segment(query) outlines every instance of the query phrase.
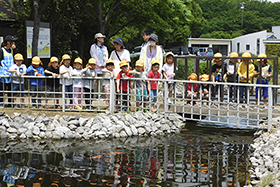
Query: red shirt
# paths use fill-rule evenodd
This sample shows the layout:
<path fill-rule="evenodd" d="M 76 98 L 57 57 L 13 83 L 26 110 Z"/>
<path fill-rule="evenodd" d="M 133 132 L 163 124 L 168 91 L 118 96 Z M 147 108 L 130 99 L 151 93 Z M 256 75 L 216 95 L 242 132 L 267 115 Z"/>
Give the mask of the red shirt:
<path fill-rule="evenodd" d="M 131 92 L 131 87 L 130 89 L 131 84 L 131 81 L 129 80 L 121 80 L 120 82 L 119 89 L 123 88 L 121 89 L 126 92 L 128 91 L 127 87 L 128 89 L 128 82 L 129 84 L 129 92 Z M 125 78 L 124 74 L 125 75 L 128 77 L 133 78 L 133 75 L 130 74 L 129 71 L 125 73 L 122 71 L 120 71 L 116 78 L 117 80 L 123 78 Z"/>
<path fill-rule="evenodd" d="M 196 83 L 187 83 L 187 89 L 188 91 L 192 91 L 192 86 L 193 88 L 193 92 L 197 92 L 197 90 L 198 84 Z"/>
<path fill-rule="evenodd" d="M 154 79 L 160 79 L 160 73 L 159 72 L 155 73 L 151 70 L 148 75 L 149 78 Z M 150 82 L 151 86 L 152 91 L 153 90 L 157 90 L 157 81 L 152 81 Z"/>

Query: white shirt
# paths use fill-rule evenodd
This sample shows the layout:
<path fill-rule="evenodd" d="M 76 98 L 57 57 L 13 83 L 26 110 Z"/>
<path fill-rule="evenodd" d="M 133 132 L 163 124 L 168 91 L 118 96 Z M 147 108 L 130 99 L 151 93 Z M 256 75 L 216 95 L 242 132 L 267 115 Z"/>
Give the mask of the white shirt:
<path fill-rule="evenodd" d="M 106 46 L 102 45 L 102 47 L 97 46 L 97 44 L 93 44 L 90 49 L 90 53 L 91 57 L 95 59 L 97 62 L 97 66 L 106 65 L 106 61 L 108 60 L 108 51 Z M 96 68 L 96 73 L 99 74 L 103 74 L 101 70 L 105 68 Z"/>
<path fill-rule="evenodd" d="M 166 74 L 168 79 L 174 79 L 174 63 L 173 63 L 170 65 L 166 63 L 165 63 L 163 67 L 162 68 L 163 72 L 164 70 Z"/>
<path fill-rule="evenodd" d="M 117 50 L 117 53 L 119 56 L 120 57 L 118 58 L 115 52 L 116 50 L 112 51 L 111 56 L 110 54 L 110 59 L 114 61 L 114 67 L 115 65 L 114 74 L 116 75 L 121 71 L 120 67 L 119 63 L 120 65 L 120 61 L 121 60 L 125 60 L 129 63 L 131 62 L 130 58 L 130 54 L 128 50 L 124 49 L 122 52 L 118 52 Z M 120 60 L 119 61 L 119 59 L 120 58 Z"/>
<path fill-rule="evenodd" d="M 20 78 L 18 73 L 22 73 L 26 72 L 26 66 L 25 64 L 21 64 L 21 66 L 17 66 L 16 64 L 13 64 L 10 68 L 9 70 L 15 70 L 19 72 L 15 72 L 11 75 L 16 76 L 18 77 L 13 77 L 12 80 L 12 82 L 16 84 L 21 84 L 19 83 L 23 84 L 24 82 L 23 78 Z"/>
<path fill-rule="evenodd" d="M 68 71 L 71 73 L 69 74 L 68 72 L 62 75 L 61 74 L 60 84 L 63 84 L 63 82 L 62 78 L 66 78 L 64 80 L 64 85 L 68 86 L 73 84 L 73 80 L 71 79 L 71 75 L 73 71 L 73 69 L 70 65 L 68 68 L 64 65 L 60 66 L 59 72 L 62 73 L 60 72 Z"/>
<path fill-rule="evenodd" d="M 73 87 L 77 87 L 82 88 L 83 86 L 83 82 L 81 78 L 82 76 L 83 71 L 82 70 L 74 69 L 72 73 L 73 77 L 80 77 L 80 79 L 77 78 L 73 79 Z"/>

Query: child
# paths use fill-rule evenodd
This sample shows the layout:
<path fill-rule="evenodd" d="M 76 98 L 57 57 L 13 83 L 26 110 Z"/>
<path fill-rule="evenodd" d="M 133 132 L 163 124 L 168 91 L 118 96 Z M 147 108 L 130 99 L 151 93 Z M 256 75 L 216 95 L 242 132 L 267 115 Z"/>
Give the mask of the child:
<path fill-rule="evenodd" d="M 258 59 L 257 61 L 261 64 L 255 67 L 254 75 L 258 75 L 259 76 L 257 80 L 256 84 L 261 84 L 268 85 L 269 79 L 272 75 L 272 71 L 271 67 L 268 63 L 267 59 Z M 261 87 L 261 88 L 263 91 L 263 97 L 265 101 L 268 97 L 268 88 L 266 87 Z M 267 56 L 267 55 L 262 53 L 257 56 L 260 58 L 266 58 Z M 259 87 L 256 87 L 256 99 L 258 100 L 259 89 Z M 268 102 L 264 101 L 264 106 L 268 105 L 267 104 L 267 103 Z M 256 105 L 258 105 L 258 101 L 257 101 L 256 100 Z M 262 73 L 260 76 L 260 68 Z"/>
<path fill-rule="evenodd" d="M 105 67 L 102 71 L 103 75 L 103 77 L 107 79 L 104 79 L 103 82 L 104 90 L 106 94 L 106 105 L 108 109 L 110 107 L 109 102 L 110 104 L 110 80 L 108 78 L 112 77 L 116 77 L 115 76 L 113 72 L 114 68 L 114 61 L 110 59 L 106 61 L 106 69 Z"/>
<path fill-rule="evenodd" d="M 164 78 L 169 80 L 173 80 L 175 75 L 174 70 L 174 54 L 171 52 L 169 52 L 166 54 L 165 63 L 162 69 L 163 70 L 163 74 Z M 175 83 L 169 82 L 168 83 L 168 87 L 169 91 L 168 98 L 169 96 L 168 101 L 168 103 L 171 104 L 172 102 L 171 103 L 172 92 L 174 89 L 174 87 Z"/>
<path fill-rule="evenodd" d="M 198 85 L 197 83 L 193 84 L 195 83 L 187 83 L 187 97 L 191 97 L 193 99 L 195 97 L 197 97 L 197 93 L 198 89 L 197 90 Z M 197 81 L 197 74 L 193 73 L 189 76 L 188 80 L 193 81 Z M 187 104 L 190 104 L 191 102 L 189 101 L 187 101 Z M 194 104 L 195 106 L 196 102 L 192 102 L 193 106 Z"/>
<path fill-rule="evenodd" d="M 45 71 L 46 76 L 51 76 L 54 78 L 47 78 L 46 82 L 47 86 L 47 98 L 53 93 L 50 92 L 57 92 L 54 94 L 56 98 L 59 98 L 59 90 L 60 92 L 59 85 L 59 81 L 58 76 L 59 78 L 59 73 L 58 58 L 56 57 L 51 57 L 50 61 L 48 65 L 48 67 Z M 57 99 L 56 102 L 55 108 L 60 109 L 59 103 L 59 99 Z M 49 99 L 46 99 L 46 103 L 45 108 L 46 109 L 50 108 L 47 106 L 48 100 Z"/>
<path fill-rule="evenodd" d="M 82 79 L 74 79 L 74 101 L 75 109 L 78 110 L 82 110 L 81 103 L 82 105 L 82 99 L 81 101 L 82 95 L 82 91 L 83 93 L 82 87 L 83 89 L 83 84 Z M 78 77 L 82 77 L 82 73 L 83 73 L 82 69 L 83 67 L 83 63 L 82 59 L 78 57 L 74 61 L 74 69 L 72 73 L 73 76 Z"/>
<path fill-rule="evenodd" d="M 43 93 L 37 93 L 42 91 L 42 87 L 43 79 L 31 79 L 30 82 L 31 86 L 31 90 L 33 99 L 32 98 L 32 104 L 33 108 L 39 107 L 37 108 L 43 108 L 41 104 L 41 99 L 39 99 L 37 101 L 38 101 L 38 105 L 36 105 L 36 100 L 37 99 L 34 99 L 37 95 L 38 98 L 41 98 L 42 94 Z M 30 73 L 31 76 L 45 76 L 44 69 L 41 65 L 43 65 L 43 64 L 38 56 L 34 56 L 32 59 L 31 65 L 27 68 L 26 73 Z"/>
<path fill-rule="evenodd" d="M 130 99 L 128 94 L 131 92 L 131 87 L 130 89 L 131 84 L 131 81 L 129 80 L 121 80 L 121 78 L 133 78 L 133 77 L 129 72 L 128 66 L 128 62 L 124 60 L 123 59 L 120 63 L 120 66 L 121 70 L 118 74 L 116 78 L 117 86 L 117 93 L 120 93 L 120 88 L 122 91 L 122 101 L 121 105 L 123 106 L 122 111 L 126 111 L 128 104 L 130 107 L 130 104 L 129 99 Z"/>
<path fill-rule="evenodd" d="M 73 107 L 73 99 L 72 101 L 73 94 L 72 96 L 73 88 L 73 81 L 70 77 L 72 76 L 73 69 L 70 65 L 71 58 L 68 54 L 64 54 L 62 57 L 62 61 L 61 61 L 59 70 L 62 77 L 60 80 L 60 84 L 65 87 L 65 98 L 70 98 L 69 99 L 69 104 L 71 105 L 67 105 L 66 109 L 72 109 Z M 65 105 L 67 104 L 67 100 L 65 99 Z"/>
<path fill-rule="evenodd" d="M 208 81 L 209 81 L 209 75 L 205 74 L 203 74 L 202 76 L 201 74 L 200 80 L 203 82 L 201 86 L 200 93 L 201 93 L 202 99 L 209 98 L 209 84 L 205 83 Z"/>
<path fill-rule="evenodd" d="M 85 79 L 84 82 L 84 92 L 86 92 L 85 96 L 86 100 L 85 99 L 86 107 L 87 109 L 92 110 L 90 109 L 95 109 L 95 107 L 91 106 L 91 102 L 94 97 L 93 93 L 94 91 L 94 80 L 92 79 Z M 97 61 L 93 58 L 91 58 L 88 60 L 88 64 L 87 64 L 85 69 L 83 69 L 83 73 L 85 76 L 83 77 L 90 77 L 94 78 L 96 76 L 96 72 L 95 70 Z"/>
<path fill-rule="evenodd" d="M 150 81 L 150 86 L 148 86 L 148 90 L 152 97 L 151 98 L 151 102 L 152 102 L 151 106 L 151 110 L 156 110 L 155 105 L 155 103 L 157 99 L 156 96 L 157 98 L 157 81 Z M 159 70 L 160 62 L 158 60 L 154 60 L 151 62 L 152 66 L 151 69 L 148 75 L 148 78 L 155 79 L 160 79 L 160 73 L 158 72 Z"/>
<path fill-rule="evenodd" d="M 238 61 L 238 59 L 230 59 L 228 64 L 227 67 L 227 82 L 236 83 L 238 79 L 238 76 L 236 72 L 237 72 L 239 64 Z M 229 86 L 229 96 L 230 102 L 236 101 L 237 93 L 237 88 L 238 87 L 230 85 L 232 86 Z M 239 56 L 238 53 L 234 52 L 233 51 L 230 55 L 230 57 L 237 57 Z M 233 97 L 234 95 L 234 99 Z"/>
<path fill-rule="evenodd" d="M 136 105 L 138 109 L 142 100 L 143 99 L 143 101 L 147 101 L 148 101 L 148 97 L 147 86 L 145 79 L 147 79 L 147 74 L 144 70 L 144 61 L 140 60 L 136 61 L 134 73 L 134 78 L 139 78 L 143 80 L 137 80 L 136 83 Z M 144 102 L 144 108 L 146 105 L 146 103 Z M 134 72 L 129 72 L 132 73 Z M 143 94 L 143 98 L 142 97 Z"/>
<path fill-rule="evenodd" d="M 252 62 L 252 59 L 242 59 L 242 61 L 238 67 L 239 82 L 242 83 L 251 83 L 251 79 L 254 75 L 254 65 L 250 62 Z M 245 86 L 240 86 L 239 89 L 239 93 L 240 103 L 243 103 L 243 101 L 248 102 L 246 101 L 247 95 L 247 87 Z M 251 54 L 248 52 L 246 52 L 242 54 L 242 57 L 251 57 Z M 247 64 L 249 61 L 249 75 L 247 75 Z M 243 100 L 243 93 L 245 93 L 245 97 Z"/>
<path fill-rule="evenodd" d="M 17 53 L 19 54 L 14 55 L 14 60 L 16 64 L 12 65 L 9 69 L 9 72 L 14 74 L 12 75 L 17 77 L 13 77 L 12 80 L 13 94 L 14 98 L 17 94 L 16 91 L 19 91 L 24 92 L 24 79 L 19 77 L 22 76 L 26 73 L 26 68 L 25 64 L 22 64 L 23 60 L 24 60 L 22 54 L 21 54 Z M 24 108 L 24 98 L 21 98 L 21 108 Z M 18 108 L 18 105 L 16 104 L 14 104 L 14 108 Z M 21 97 L 24 97 L 24 93 L 21 93 Z M 13 99 L 14 103 L 16 103 L 16 98 Z"/>
<path fill-rule="evenodd" d="M 212 81 L 215 82 L 222 82 L 226 80 L 227 73 L 227 69 L 225 65 L 224 67 L 222 64 L 222 54 L 220 53 L 216 53 L 214 56 L 214 63 L 216 63 L 212 66 L 211 73 Z M 223 94 L 223 86 L 219 85 L 213 84 L 214 89 L 213 90 L 213 97 L 215 97 L 218 92 L 218 88 L 220 91 L 220 98 L 222 98 Z"/>

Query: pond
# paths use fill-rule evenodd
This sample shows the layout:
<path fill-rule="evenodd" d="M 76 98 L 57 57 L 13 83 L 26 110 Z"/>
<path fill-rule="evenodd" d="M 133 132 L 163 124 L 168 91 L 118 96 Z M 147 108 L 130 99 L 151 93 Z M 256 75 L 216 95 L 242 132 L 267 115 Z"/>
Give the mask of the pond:
<path fill-rule="evenodd" d="M 249 182 L 249 170 L 251 167 L 249 160 L 249 156 L 252 151 L 250 144 L 253 140 L 253 130 L 243 130 L 220 128 L 214 128 L 210 126 L 200 126 L 196 123 L 188 122 L 182 132 L 183 133 L 170 135 L 154 137 L 137 137 L 117 140 L 113 139 L 85 141 L 77 140 L 64 140 L 56 141 L 52 140 L 44 141 L 12 141 L 0 140 L 0 168 L 1 166 L 0 186 L 13 186 L 9 184 L 20 186 L 47 187 L 51 186 L 55 187 L 120 186 L 140 187 L 145 186 L 225 186 L 243 186 Z"/>

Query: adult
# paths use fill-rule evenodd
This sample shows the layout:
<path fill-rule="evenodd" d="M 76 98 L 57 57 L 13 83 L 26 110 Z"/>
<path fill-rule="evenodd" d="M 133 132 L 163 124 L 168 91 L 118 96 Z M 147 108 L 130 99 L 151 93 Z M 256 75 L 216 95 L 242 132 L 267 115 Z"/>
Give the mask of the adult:
<path fill-rule="evenodd" d="M 143 31 L 143 38 L 144 42 L 141 46 L 142 48 L 148 45 L 149 43 L 149 39 L 151 34 L 152 34 L 150 30 L 148 29 L 147 29 Z"/>
<path fill-rule="evenodd" d="M 1 47 L 0 56 L 0 61 L 1 65 L 0 70 L 0 76 L 10 75 L 10 73 L 8 71 L 10 67 L 14 64 L 13 51 L 13 50 L 15 47 L 15 41 L 18 39 L 11 35 L 7 35 L 4 40 L 4 41 L 1 46 L 2 46 L 4 47 Z M 3 91 L 6 90 L 11 91 L 11 77 L 3 77 L 5 78 L 0 78 L 0 107 L 3 107 Z M 8 107 L 11 106 L 11 93 L 6 94 L 8 95 Z"/>
<path fill-rule="evenodd" d="M 129 63 L 131 62 L 130 58 L 130 54 L 128 50 L 125 49 L 124 42 L 122 38 L 121 37 L 117 37 L 116 39 L 111 42 L 114 46 L 115 50 L 112 51 L 110 57 L 110 59 L 114 61 L 114 67 L 115 65 L 114 74 L 117 75 L 120 71 L 120 63 L 123 59 L 124 60 Z"/>
<path fill-rule="evenodd" d="M 159 71 L 161 74 L 161 70 L 163 62 L 163 56 L 161 47 L 158 44 L 158 36 L 155 34 L 153 32 L 150 36 L 149 40 L 149 44 L 142 48 L 140 56 L 140 59 L 144 61 L 144 68 L 147 73 L 148 74 L 151 69 L 151 64 L 152 60 L 157 60 L 161 63 L 160 64 L 159 68 L 160 67 Z"/>
<path fill-rule="evenodd" d="M 103 45 L 104 41 L 104 39 L 106 36 L 101 33 L 96 33 L 94 39 L 94 44 L 91 45 L 90 52 L 91 57 L 95 59 L 96 61 L 96 74 L 102 76 L 102 69 L 104 69 L 106 65 L 106 61 L 108 60 L 108 52 L 107 47 Z"/>
<path fill-rule="evenodd" d="M 97 77 L 102 77 L 103 75 L 102 71 L 106 66 L 106 62 L 108 59 L 108 52 L 107 47 L 103 45 L 104 41 L 104 39 L 106 36 L 101 33 L 96 33 L 94 37 L 94 44 L 91 46 L 90 51 L 90 56 L 96 60 L 96 71 Z M 98 92 L 100 92 L 103 90 L 98 91 L 99 85 L 102 85 L 102 83 L 101 81 L 98 85 L 99 79 L 97 83 L 98 84 L 94 84 L 94 90 Z M 102 89 L 102 86 L 100 88 Z M 101 97 L 100 94 L 99 97 Z"/>

